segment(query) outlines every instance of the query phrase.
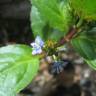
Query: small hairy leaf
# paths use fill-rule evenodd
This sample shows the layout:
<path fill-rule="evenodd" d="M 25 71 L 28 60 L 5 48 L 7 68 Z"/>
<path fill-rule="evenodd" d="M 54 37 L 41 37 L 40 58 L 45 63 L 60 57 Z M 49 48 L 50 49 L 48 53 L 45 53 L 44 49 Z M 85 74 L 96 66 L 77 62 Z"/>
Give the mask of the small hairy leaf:
<path fill-rule="evenodd" d="M 77 50 L 84 59 L 92 68 L 96 70 L 96 28 L 93 28 L 93 29 L 87 32 L 82 32 L 82 34 L 78 37 L 74 39 L 73 39 L 72 43 L 73 47 Z"/>
<path fill-rule="evenodd" d="M 1 47 L 0 50 L 0 96 L 15 96 L 16 92 L 17 93 L 29 84 L 37 72 L 38 68 L 38 57 L 32 56 L 31 53 L 32 51 L 30 47 L 29 46 L 21 45 L 7 45 L 9 46 Z"/>

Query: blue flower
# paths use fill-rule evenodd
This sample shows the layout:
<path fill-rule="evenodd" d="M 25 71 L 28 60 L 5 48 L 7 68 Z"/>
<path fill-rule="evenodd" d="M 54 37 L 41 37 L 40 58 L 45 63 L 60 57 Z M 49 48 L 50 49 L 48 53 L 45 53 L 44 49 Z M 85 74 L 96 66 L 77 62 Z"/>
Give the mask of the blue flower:
<path fill-rule="evenodd" d="M 35 55 L 43 53 L 42 52 L 42 48 L 44 45 L 44 43 L 42 39 L 38 36 L 37 36 L 35 40 L 35 42 L 31 43 L 31 45 L 33 48 L 32 47 L 33 51 L 32 49 L 32 55 Z"/>
<path fill-rule="evenodd" d="M 41 47 L 45 46 L 44 45 L 44 43 L 43 40 L 39 37 L 41 36 L 37 36 L 35 40 L 36 45 L 37 44 Z"/>

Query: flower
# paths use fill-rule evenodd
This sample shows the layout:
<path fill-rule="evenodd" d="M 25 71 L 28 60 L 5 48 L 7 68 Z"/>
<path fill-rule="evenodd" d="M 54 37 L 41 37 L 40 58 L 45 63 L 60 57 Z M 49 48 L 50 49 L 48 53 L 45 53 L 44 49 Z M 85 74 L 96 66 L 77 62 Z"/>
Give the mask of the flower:
<path fill-rule="evenodd" d="M 44 46 L 44 42 L 43 41 L 40 37 L 41 36 L 37 36 L 35 40 L 35 44 L 36 42 L 39 46 L 43 47 Z"/>
<path fill-rule="evenodd" d="M 63 71 L 63 67 L 61 63 L 62 62 L 54 62 L 52 68 L 52 73 L 54 73 L 58 74 Z"/>
<path fill-rule="evenodd" d="M 35 55 L 43 53 L 42 52 L 42 48 L 44 45 L 44 43 L 42 39 L 38 36 L 37 36 L 35 40 L 35 42 L 31 43 L 31 45 L 33 48 L 32 47 L 33 51 L 32 49 L 32 55 Z"/>
<path fill-rule="evenodd" d="M 53 62 L 53 63 L 51 67 L 51 73 L 53 74 L 57 74 L 61 73 L 64 69 L 64 67 L 69 63 L 61 61 L 60 61 L 57 61 Z"/>

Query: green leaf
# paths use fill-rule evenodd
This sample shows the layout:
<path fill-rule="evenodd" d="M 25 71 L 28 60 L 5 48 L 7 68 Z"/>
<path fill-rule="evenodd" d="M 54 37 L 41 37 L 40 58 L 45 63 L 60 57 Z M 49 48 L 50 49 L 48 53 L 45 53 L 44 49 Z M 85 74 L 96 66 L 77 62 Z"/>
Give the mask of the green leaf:
<path fill-rule="evenodd" d="M 39 11 L 38 13 L 38 9 L 34 6 L 32 6 L 31 17 L 32 18 L 30 18 L 32 22 L 31 21 L 31 25 L 35 38 L 38 34 L 43 40 L 47 40 L 50 39 L 54 41 L 56 41 L 60 39 L 65 33 L 58 30 L 50 27 L 45 20 L 43 20 L 42 16 L 41 16 Z M 46 32 L 46 36 L 45 34 Z"/>
<path fill-rule="evenodd" d="M 39 62 L 38 61 L 38 57 L 32 56 L 32 49 L 28 46 L 22 45 L 18 45 L 19 44 L 15 45 L 10 45 L 0 48 L 0 96 L 13 96 L 29 84 L 36 74 L 38 69 Z"/>
<path fill-rule="evenodd" d="M 81 17 L 88 20 L 96 20 L 96 0 L 91 0 L 93 1 L 89 0 L 81 0 L 83 1 L 79 0 L 69 0 L 70 2 L 70 4 L 75 11 L 76 13 L 77 14 Z"/>
<path fill-rule="evenodd" d="M 44 21 L 41 15 L 40 16 L 40 12 L 38 12 L 38 9 L 34 6 L 32 6 L 31 11 L 30 17 L 31 25 L 34 35 L 35 36 L 39 35 L 42 39 L 43 37 L 43 29 L 46 24 L 46 23 L 45 19 Z"/>
<path fill-rule="evenodd" d="M 76 38 L 72 40 L 72 44 L 73 46 L 84 59 L 92 68 L 96 70 L 96 28 L 91 29 L 90 31 L 86 32 L 82 32 L 82 34 Z"/>
<path fill-rule="evenodd" d="M 44 40 L 51 39 L 55 41 L 59 40 L 64 34 L 68 32 L 69 28 L 73 23 L 74 19 L 73 21 L 72 15 L 70 11 L 70 9 L 68 4 L 69 3 L 65 1 L 67 0 L 62 1 L 54 0 L 32 0 L 32 4 L 33 4 L 32 6 L 30 20 L 31 18 L 31 25 L 34 35 L 37 36 L 37 35 L 41 36 Z"/>
<path fill-rule="evenodd" d="M 63 28 L 65 27 L 62 25 L 64 23 L 63 18 L 63 16 L 61 12 L 60 11 L 58 4 L 59 2 L 56 1 L 58 0 L 32 0 L 32 4 L 36 6 L 44 19 L 49 22 L 52 27 L 54 26 L 54 27 L 62 29 Z"/>

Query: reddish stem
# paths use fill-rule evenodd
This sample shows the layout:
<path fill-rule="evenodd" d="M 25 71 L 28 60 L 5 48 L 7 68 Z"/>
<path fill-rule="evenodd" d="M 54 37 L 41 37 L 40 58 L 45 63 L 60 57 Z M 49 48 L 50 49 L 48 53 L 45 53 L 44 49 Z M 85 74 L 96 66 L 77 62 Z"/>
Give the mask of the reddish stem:
<path fill-rule="evenodd" d="M 58 47 L 70 41 L 74 36 L 77 32 L 77 28 L 76 27 L 72 27 L 72 29 L 71 27 L 68 33 L 67 33 L 65 37 L 64 37 L 58 42 L 57 47 Z"/>

